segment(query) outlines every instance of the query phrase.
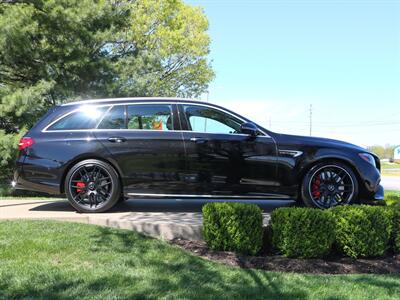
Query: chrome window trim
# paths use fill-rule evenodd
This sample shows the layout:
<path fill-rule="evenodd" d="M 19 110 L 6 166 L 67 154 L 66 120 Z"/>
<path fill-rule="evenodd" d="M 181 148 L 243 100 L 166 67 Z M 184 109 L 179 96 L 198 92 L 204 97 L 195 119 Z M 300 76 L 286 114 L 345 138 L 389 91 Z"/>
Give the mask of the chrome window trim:
<path fill-rule="evenodd" d="M 239 116 L 218 107 L 204 103 L 196 103 L 190 102 L 186 103 L 182 103 L 178 100 L 174 101 L 172 100 L 169 102 L 159 102 L 155 101 L 153 102 L 149 101 L 143 102 L 135 102 L 119 103 L 109 104 L 89 105 L 87 106 L 100 107 L 108 106 L 112 107 L 120 105 L 126 105 L 124 106 L 133 105 L 141 105 L 145 104 L 149 105 L 158 104 L 177 105 L 181 104 L 182 105 L 186 104 L 190 105 L 207 107 L 218 110 L 242 121 L 242 122 L 246 122 L 246 120 Z M 72 113 L 78 111 L 80 107 L 76 109 L 63 115 L 52 122 L 43 129 L 42 132 L 75 132 L 102 131 L 115 131 L 113 130 L 122 131 L 120 130 L 127 131 L 125 130 L 133 131 L 166 132 L 187 132 L 209 134 L 229 134 L 229 133 L 215 133 L 199 132 L 187 130 L 179 130 L 163 131 L 143 129 L 96 129 L 98 128 L 90 129 L 82 129 L 60 130 L 47 130 L 49 127 L 58 121 Z M 256 136 L 259 137 L 263 137 L 272 138 L 267 133 L 259 129 L 263 136 Z M 241 135 L 248 136 L 247 134 L 235 133 L 231 133 L 233 135 Z M 124 99 L 119 98 L 114 101 L 120 101 Z M 80 103 L 85 104 L 85 102 L 77 102 L 74 104 Z M 129 98 L 126 100 L 130 100 L 133 98 Z M 173 116 L 173 109 L 171 113 Z M 162 97 L 158 99 L 163 99 Z"/>
<path fill-rule="evenodd" d="M 80 110 L 82 106 L 85 106 L 84 102 L 82 105 L 75 109 L 71 111 L 66 113 L 55 120 L 53 121 L 42 130 L 42 132 L 73 132 L 92 131 L 97 130 L 97 126 L 100 124 L 96 124 L 96 127 L 91 129 L 81 129 L 59 130 L 48 130 L 48 128 L 52 126 L 55 123 L 66 117 L 71 114 Z M 120 105 L 133 105 L 138 104 L 136 105 L 145 104 L 151 105 L 154 104 L 164 104 L 171 105 L 176 104 L 173 102 L 137 102 L 133 103 L 119 103 L 111 104 L 87 105 L 87 106 L 96 107 L 105 107 L 110 106 L 110 108 L 103 116 L 104 119 L 105 115 L 112 107 Z M 133 129 L 104 129 L 107 130 L 135 130 Z M 173 115 L 173 110 L 171 110 L 171 114 Z M 148 131 L 152 131 L 154 130 L 150 130 Z"/>
<path fill-rule="evenodd" d="M 162 131 L 160 130 L 138 129 L 79 129 L 75 130 L 48 130 L 44 132 L 46 133 L 50 133 L 57 132 L 61 133 L 76 132 L 143 132 L 164 133 L 196 133 L 200 134 L 219 135 L 228 135 L 245 136 L 249 136 L 248 134 L 236 133 L 232 134 L 228 133 L 208 133 L 195 131 L 181 130 Z M 271 139 L 271 137 L 269 136 L 257 136 L 257 138 L 266 138 Z"/>

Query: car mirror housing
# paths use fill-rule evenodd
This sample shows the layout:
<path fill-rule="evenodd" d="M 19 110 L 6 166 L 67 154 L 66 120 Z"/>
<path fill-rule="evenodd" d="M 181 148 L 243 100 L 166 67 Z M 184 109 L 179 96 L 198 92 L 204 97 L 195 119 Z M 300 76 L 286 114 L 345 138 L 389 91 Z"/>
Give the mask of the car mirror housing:
<path fill-rule="evenodd" d="M 256 136 L 258 131 L 258 127 L 255 124 L 250 122 L 246 122 L 241 125 L 241 133 L 250 135 L 251 136 Z"/>

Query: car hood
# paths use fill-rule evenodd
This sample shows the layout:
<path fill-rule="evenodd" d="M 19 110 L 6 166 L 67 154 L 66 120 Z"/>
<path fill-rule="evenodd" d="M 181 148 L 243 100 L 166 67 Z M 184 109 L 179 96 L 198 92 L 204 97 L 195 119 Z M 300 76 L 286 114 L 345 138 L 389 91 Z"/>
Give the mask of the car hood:
<path fill-rule="evenodd" d="M 331 139 L 318 137 L 302 136 L 282 134 L 278 134 L 277 141 L 279 145 L 281 141 L 284 144 L 298 144 L 314 146 L 331 147 L 337 148 L 336 147 L 352 149 L 358 151 L 365 152 L 369 152 L 365 148 L 346 142 L 338 140 Z"/>

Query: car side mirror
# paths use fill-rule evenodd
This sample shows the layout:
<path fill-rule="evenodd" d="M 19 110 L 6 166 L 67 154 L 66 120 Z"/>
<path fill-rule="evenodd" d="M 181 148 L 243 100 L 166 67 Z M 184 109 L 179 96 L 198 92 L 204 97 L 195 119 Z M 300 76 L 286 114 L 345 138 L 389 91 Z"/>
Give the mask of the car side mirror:
<path fill-rule="evenodd" d="M 251 136 L 257 136 L 258 128 L 255 124 L 250 122 L 246 122 L 241 125 L 241 133 L 250 135 Z"/>

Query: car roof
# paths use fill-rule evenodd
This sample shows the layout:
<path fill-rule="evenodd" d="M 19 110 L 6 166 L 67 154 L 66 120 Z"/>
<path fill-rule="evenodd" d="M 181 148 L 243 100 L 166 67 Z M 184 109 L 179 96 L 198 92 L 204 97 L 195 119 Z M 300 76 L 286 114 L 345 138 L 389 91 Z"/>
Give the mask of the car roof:
<path fill-rule="evenodd" d="M 163 97 L 126 97 L 124 98 L 112 98 L 94 99 L 90 99 L 71 102 L 65 103 L 60 106 L 67 106 L 87 104 L 94 104 L 92 105 L 101 104 L 108 104 L 123 103 L 146 102 L 171 102 L 188 103 L 192 103 L 203 104 L 206 102 L 192 99 L 181 98 Z"/>

